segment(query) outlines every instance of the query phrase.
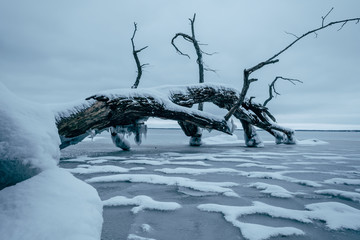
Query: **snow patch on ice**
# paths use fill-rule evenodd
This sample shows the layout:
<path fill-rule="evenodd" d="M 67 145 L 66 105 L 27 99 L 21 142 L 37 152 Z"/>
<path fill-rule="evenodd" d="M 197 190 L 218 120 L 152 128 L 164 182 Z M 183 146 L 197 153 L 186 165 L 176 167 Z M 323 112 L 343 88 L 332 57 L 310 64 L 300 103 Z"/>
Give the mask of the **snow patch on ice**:
<path fill-rule="evenodd" d="M 303 157 L 308 159 L 312 159 L 327 160 L 340 160 L 349 159 L 343 156 L 318 156 L 308 155 L 304 155 Z"/>
<path fill-rule="evenodd" d="M 240 207 L 236 206 L 229 206 L 214 204 L 203 204 L 198 206 L 198 209 L 202 211 L 213 212 L 219 212 L 223 214 L 226 221 L 230 222 L 234 226 L 239 228 L 242 234 L 246 239 L 255 240 L 267 239 L 268 238 L 278 236 L 305 235 L 305 233 L 297 228 L 289 227 L 272 227 L 256 224 L 245 223 L 238 220 L 238 218 L 246 215 L 259 214 L 264 214 L 268 215 L 272 217 L 278 217 L 290 219 L 295 220 L 306 223 L 310 223 L 311 221 L 302 211 L 298 210 L 294 210 L 271 206 L 264 203 L 258 202 L 253 202 L 253 206 L 244 206 Z"/>
<path fill-rule="evenodd" d="M 344 229 L 360 230 L 360 210 L 354 208 L 344 204 L 336 202 L 324 202 L 322 203 L 317 203 L 305 205 L 306 209 L 311 210 L 309 214 L 312 219 L 321 220 L 326 222 L 327 227 L 333 230 Z"/>
<path fill-rule="evenodd" d="M 187 168 L 163 168 L 161 169 L 155 169 L 154 171 L 160 172 L 168 174 L 185 174 L 198 175 L 202 174 L 221 173 L 240 173 L 240 171 L 230 168 L 209 168 L 205 169 Z"/>
<path fill-rule="evenodd" d="M 145 232 L 149 232 L 153 231 L 153 228 L 148 224 L 143 224 L 140 226 L 142 231 Z"/>
<path fill-rule="evenodd" d="M 153 200 L 152 198 L 144 195 L 140 195 L 133 198 L 129 198 L 122 196 L 117 196 L 104 201 L 103 200 L 103 205 L 106 206 L 123 206 L 136 205 L 137 207 L 133 207 L 131 211 L 135 214 L 139 212 L 147 209 L 150 210 L 169 211 L 174 210 L 181 208 L 181 205 L 175 202 L 162 202 Z"/>
<path fill-rule="evenodd" d="M 244 164 L 235 165 L 238 167 L 248 168 L 251 167 L 256 167 L 270 169 L 277 170 L 281 170 L 288 169 L 289 167 L 277 165 L 267 165 L 252 163 L 242 163 Z"/>
<path fill-rule="evenodd" d="M 281 172 L 247 172 L 242 175 L 246 176 L 250 178 L 254 178 L 271 179 L 280 180 L 295 183 L 311 187 L 321 187 L 322 185 L 316 182 L 311 180 L 298 179 L 291 177 L 282 175 L 288 173 L 287 171 L 283 171 Z"/>
<path fill-rule="evenodd" d="M 360 179 L 355 179 L 339 178 L 334 178 L 326 180 L 325 179 L 324 183 L 329 184 L 337 184 L 341 185 L 339 184 L 348 185 L 360 185 Z"/>
<path fill-rule="evenodd" d="M 360 193 L 345 191 L 333 189 L 326 189 L 322 190 L 318 190 L 314 192 L 318 194 L 326 195 L 343 198 L 346 199 L 351 200 L 356 202 L 360 202 Z"/>
<path fill-rule="evenodd" d="M 297 193 L 291 192 L 280 186 L 276 185 L 269 184 L 260 182 L 256 182 L 249 185 L 249 187 L 252 187 L 261 190 L 262 193 L 265 193 L 270 195 L 274 197 L 283 198 L 293 198 L 294 196 L 295 195 L 300 193 Z"/>
<path fill-rule="evenodd" d="M 116 175 L 95 177 L 85 181 L 89 183 L 106 182 L 127 182 L 144 183 L 166 185 L 180 187 L 184 187 L 203 192 L 211 192 L 221 194 L 232 197 L 240 197 L 233 190 L 227 187 L 239 186 L 237 183 L 229 182 L 205 182 L 197 181 L 193 179 L 178 177 L 171 177 L 149 174 L 120 174 Z"/>
<path fill-rule="evenodd" d="M 216 204 L 202 204 L 198 206 L 198 209 L 202 211 L 213 212 L 218 212 L 223 214 L 226 221 L 230 222 L 233 226 L 238 227 L 245 238 L 252 240 L 265 239 L 277 236 L 304 235 L 304 232 L 296 228 L 291 227 L 279 228 L 270 227 L 262 225 L 245 223 L 237 219 L 246 215 L 263 214 L 267 215 L 273 218 L 281 218 L 295 220 L 304 223 L 312 223 L 312 220 L 320 220 L 325 222 L 327 227 L 333 230 L 344 229 L 349 229 L 356 230 L 360 229 L 360 210 L 356 209 L 344 204 L 335 202 L 327 202 L 311 204 L 305 206 L 306 210 L 296 210 L 273 206 L 261 202 L 255 201 L 252 206 L 228 206 Z"/>
<path fill-rule="evenodd" d="M 97 166 L 85 165 L 81 165 L 83 166 L 71 169 L 65 169 L 68 171 L 75 174 L 84 174 L 103 173 L 126 173 L 133 169 L 130 169 L 124 168 L 112 165 L 103 165 Z"/>

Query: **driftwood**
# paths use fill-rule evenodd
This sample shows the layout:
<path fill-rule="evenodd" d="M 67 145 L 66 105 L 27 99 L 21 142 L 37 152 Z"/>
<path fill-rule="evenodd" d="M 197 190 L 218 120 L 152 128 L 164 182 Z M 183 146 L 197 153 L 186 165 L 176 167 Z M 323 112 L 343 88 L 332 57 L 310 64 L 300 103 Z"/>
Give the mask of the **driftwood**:
<path fill-rule="evenodd" d="M 100 132 L 110 127 L 119 126 L 133 126 L 142 123 L 151 117 L 174 120 L 187 124 L 207 129 L 214 129 L 229 134 L 233 131 L 231 123 L 223 118 L 193 109 L 189 109 L 192 105 L 207 102 L 211 102 L 220 108 L 229 109 L 238 101 L 239 91 L 229 87 L 211 84 L 199 84 L 197 85 L 168 88 L 163 88 L 144 90 L 130 89 L 119 91 L 115 90 L 110 93 L 102 94 L 97 94 L 87 98 L 87 102 L 81 106 L 78 106 L 58 114 L 56 123 L 62 142 L 60 148 L 64 148 L 70 145 L 77 143 L 94 131 Z M 269 113 L 268 109 L 260 104 L 252 103 L 250 99 L 246 99 L 243 104 L 235 111 L 234 116 L 241 121 L 245 131 L 245 135 L 251 140 L 256 134 L 252 125 L 266 130 L 276 138 L 278 142 L 282 142 L 284 133 L 290 140 L 293 136 L 294 132 L 289 129 L 278 126 L 275 122 L 275 118 Z M 198 133 L 196 128 L 189 128 L 186 132 L 188 136 L 196 137 Z"/>

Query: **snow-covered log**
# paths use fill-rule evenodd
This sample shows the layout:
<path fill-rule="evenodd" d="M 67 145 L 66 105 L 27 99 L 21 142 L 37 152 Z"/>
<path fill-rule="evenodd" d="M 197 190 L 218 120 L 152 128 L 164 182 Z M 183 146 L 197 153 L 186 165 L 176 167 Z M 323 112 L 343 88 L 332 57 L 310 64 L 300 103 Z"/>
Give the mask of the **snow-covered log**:
<path fill-rule="evenodd" d="M 192 125 L 208 129 L 214 129 L 226 133 L 231 134 L 231 124 L 222 117 L 189 108 L 195 104 L 206 102 L 211 102 L 220 108 L 229 109 L 238 101 L 239 91 L 231 87 L 215 84 L 197 84 L 186 86 L 171 86 L 161 87 L 154 89 L 118 89 L 99 93 L 87 98 L 85 103 L 65 109 L 57 114 L 56 121 L 60 137 L 62 142 L 60 147 L 63 148 L 77 143 L 94 131 L 102 131 L 110 127 L 132 125 L 136 125 L 140 122 L 144 122 L 148 117 L 156 117 L 164 119 L 177 120 L 180 124 L 188 129 L 184 132 L 189 136 L 196 137 L 197 131 L 191 131 Z M 284 139 L 294 139 L 294 131 L 280 126 L 275 123 L 275 119 L 270 113 L 267 108 L 248 99 L 241 105 L 233 115 L 248 126 L 243 128 L 251 143 L 256 135 L 256 144 L 250 144 L 247 146 L 258 146 L 262 144 L 257 136 L 255 130 L 252 126 L 258 127 L 267 131 L 275 137 L 277 143 L 284 142 Z"/>
<path fill-rule="evenodd" d="M 178 105 L 169 100 L 169 94 L 165 94 L 161 91 L 157 91 L 153 89 L 142 90 L 134 89 L 121 89 L 100 93 L 87 98 L 85 102 L 81 104 L 59 112 L 56 117 L 56 121 L 60 137 L 62 142 L 60 148 L 66 147 L 70 145 L 78 143 L 94 130 L 101 131 L 110 127 L 136 124 L 145 120 L 149 117 L 154 117 L 179 121 L 193 124 L 202 128 L 214 129 L 231 135 L 231 125 L 222 117 L 181 106 Z"/>

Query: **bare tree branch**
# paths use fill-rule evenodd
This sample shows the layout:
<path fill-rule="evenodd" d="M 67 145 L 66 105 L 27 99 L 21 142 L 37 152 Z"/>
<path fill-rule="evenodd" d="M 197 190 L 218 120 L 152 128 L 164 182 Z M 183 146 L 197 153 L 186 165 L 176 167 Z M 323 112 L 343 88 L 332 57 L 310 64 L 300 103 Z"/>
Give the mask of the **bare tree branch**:
<path fill-rule="evenodd" d="M 336 21 L 331 22 L 325 25 L 324 24 L 325 19 L 329 15 L 332 10 L 332 9 L 324 16 L 326 17 L 322 17 L 322 26 L 309 31 L 296 38 L 296 39 L 284 48 L 275 54 L 265 61 L 261 62 L 254 66 L 250 68 L 244 70 L 243 79 L 243 88 L 241 92 L 241 94 L 238 101 L 230 111 L 225 115 L 225 119 L 229 119 L 239 106 L 241 106 L 245 98 L 245 96 L 249 88 L 249 86 L 252 81 L 249 80 L 249 76 L 254 72 L 269 64 L 273 64 L 279 61 L 280 60 L 276 59 L 278 57 L 283 53 L 286 51 L 296 43 L 307 36 L 311 34 L 315 34 L 317 37 L 317 32 L 333 25 L 342 24 L 349 22 L 354 22 L 358 23 L 360 20 L 360 18 L 355 18 L 347 19 Z"/>
<path fill-rule="evenodd" d="M 216 52 L 212 53 L 208 53 L 202 50 L 201 51 L 200 45 L 204 45 L 199 42 L 196 38 L 195 33 L 195 28 L 196 12 L 193 16 L 193 18 L 189 18 L 190 23 L 191 27 L 191 36 L 187 34 L 183 33 L 176 33 L 174 37 L 172 38 L 171 43 L 175 49 L 178 54 L 188 57 L 189 59 L 190 57 L 188 54 L 184 53 L 176 46 L 175 42 L 176 38 L 181 37 L 185 40 L 192 43 L 194 47 L 196 52 L 197 58 L 196 62 L 197 62 L 199 70 L 199 82 L 202 83 L 204 82 L 204 71 L 210 71 L 215 72 L 215 70 L 213 70 L 207 67 L 206 68 L 204 67 L 203 58 L 203 54 L 211 56 L 211 55 L 216 54 Z"/>
<path fill-rule="evenodd" d="M 178 48 L 175 43 L 175 39 L 180 36 L 184 38 L 184 40 L 188 41 L 192 43 L 194 42 L 193 38 L 190 36 L 186 34 L 182 33 L 176 33 L 174 37 L 172 38 L 171 43 L 175 49 L 177 53 L 179 53 L 181 55 L 188 57 L 190 60 L 190 56 L 189 55 L 184 53 L 180 50 Z"/>
<path fill-rule="evenodd" d="M 285 31 L 286 34 L 294 36 L 296 38 L 300 38 L 298 36 L 290 32 Z"/>
<path fill-rule="evenodd" d="M 303 82 L 297 79 L 287 78 L 285 78 L 281 76 L 277 76 L 272 82 L 269 86 L 269 98 L 264 101 L 263 106 L 266 106 L 268 102 L 270 102 L 274 97 L 273 93 L 274 93 L 276 97 L 276 95 L 280 95 L 280 93 L 276 91 L 275 84 L 278 79 L 282 79 L 283 80 L 288 81 L 293 84 L 296 85 L 296 82 L 304 83 Z"/>
<path fill-rule="evenodd" d="M 333 6 L 326 15 L 321 17 L 322 19 L 322 26 L 324 26 L 324 22 L 327 16 L 331 13 L 334 8 Z"/>
<path fill-rule="evenodd" d="M 137 89 L 136 88 L 138 87 L 142 74 L 142 70 L 144 66 L 149 65 L 147 64 L 141 64 L 139 59 L 138 57 L 138 53 L 139 53 L 148 47 L 149 46 L 146 46 L 138 50 L 136 50 L 134 42 L 135 35 L 137 31 L 137 23 L 134 22 L 134 30 L 133 34 L 131 38 L 132 47 L 133 51 L 133 55 L 136 63 L 137 69 L 137 75 L 136 80 L 134 84 L 131 88 Z"/>

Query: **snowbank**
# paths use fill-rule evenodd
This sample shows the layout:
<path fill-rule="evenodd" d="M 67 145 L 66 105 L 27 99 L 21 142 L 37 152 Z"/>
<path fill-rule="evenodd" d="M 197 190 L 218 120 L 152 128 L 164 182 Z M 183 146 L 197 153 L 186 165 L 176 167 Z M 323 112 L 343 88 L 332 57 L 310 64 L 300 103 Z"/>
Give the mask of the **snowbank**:
<path fill-rule="evenodd" d="M 95 189 L 89 185 L 79 180 L 66 171 L 59 168 L 55 168 L 50 170 L 46 170 L 37 175 L 14 186 L 8 187 L 0 191 L 0 236 L 2 239 L 13 240 L 33 239 L 42 240 L 50 239 L 55 240 L 93 240 L 100 239 L 102 224 L 102 203 Z"/>
<path fill-rule="evenodd" d="M 0 189 L 7 186 L 15 184 L 36 174 L 43 170 L 56 167 L 60 154 L 59 147 L 60 141 L 55 124 L 54 116 L 49 109 L 39 104 L 30 103 L 17 97 L 8 90 L 5 86 L 0 83 L 0 175 Z"/>
<path fill-rule="evenodd" d="M 59 146 L 60 142 L 54 115 L 46 106 L 25 101 L 13 95 L 0 82 L 0 198 L 0 238 L 10 240 L 36 239 L 41 240 L 61 240 L 65 239 L 70 240 L 93 240 L 100 239 L 102 224 L 102 203 L 95 189 L 89 185 L 79 180 L 66 171 L 61 169 L 57 166 L 60 156 Z"/>

